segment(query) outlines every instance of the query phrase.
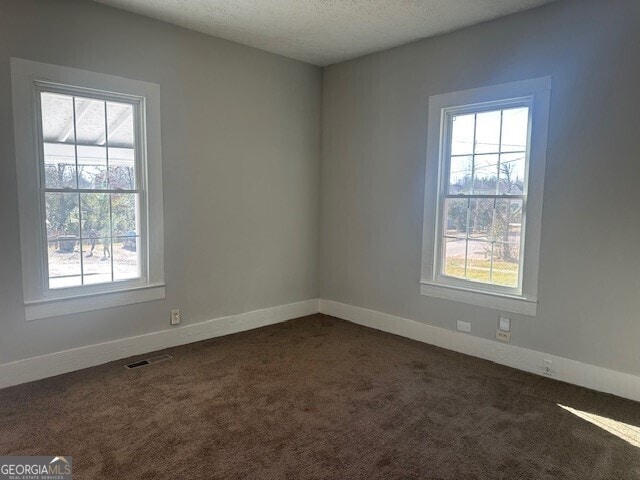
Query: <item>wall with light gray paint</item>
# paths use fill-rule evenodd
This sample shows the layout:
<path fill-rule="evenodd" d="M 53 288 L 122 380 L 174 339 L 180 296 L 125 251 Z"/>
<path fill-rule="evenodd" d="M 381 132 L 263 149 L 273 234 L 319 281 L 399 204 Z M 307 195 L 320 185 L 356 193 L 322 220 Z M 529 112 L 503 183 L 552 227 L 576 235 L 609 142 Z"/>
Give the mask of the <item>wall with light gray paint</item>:
<path fill-rule="evenodd" d="M 185 324 L 319 296 L 454 329 L 456 319 L 472 321 L 474 335 L 493 339 L 498 312 L 419 295 L 419 287 L 427 108 L 428 95 L 544 75 L 554 76 L 542 239 L 538 317 L 513 316 L 513 344 L 619 370 L 640 374 L 640 325 L 636 305 L 640 284 L 640 256 L 636 254 L 640 227 L 636 192 L 640 166 L 635 157 L 640 148 L 639 94 L 640 76 L 640 3 L 633 0 L 570 0 L 334 66 L 323 70 L 284 58 L 82 0 L 2 0 L 0 8 L 0 363 L 165 329 L 170 308 L 181 308 Z M 25 323 L 22 301 L 9 62 L 10 55 L 159 83 L 162 89 L 167 299 L 159 301 Z M 319 177 L 322 189 L 320 223 L 318 219 Z M 320 165 L 321 117 L 323 134 Z"/>
<path fill-rule="evenodd" d="M 317 297 L 317 273 L 321 84 L 321 69 L 309 65 L 84 0 L 0 0 L 0 363 L 169 328 L 169 309 L 181 308 L 184 324 Z M 20 252 L 9 60 L 12 56 L 159 83 L 161 92 L 164 195 L 166 300 L 157 301 L 61 317 L 25 322 L 22 301 Z"/>
<path fill-rule="evenodd" d="M 329 67 L 324 72 L 321 198 L 320 297 L 359 306 L 454 330 L 457 319 L 472 322 L 473 335 L 494 339 L 498 321 L 497 311 L 419 295 L 428 97 L 432 95 L 548 75 L 553 78 L 542 232 L 538 314 L 536 318 L 513 315 L 512 344 L 630 373 L 640 374 L 640 278 L 638 181 L 640 174 L 640 3 L 636 0 L 569 0 Z"/>

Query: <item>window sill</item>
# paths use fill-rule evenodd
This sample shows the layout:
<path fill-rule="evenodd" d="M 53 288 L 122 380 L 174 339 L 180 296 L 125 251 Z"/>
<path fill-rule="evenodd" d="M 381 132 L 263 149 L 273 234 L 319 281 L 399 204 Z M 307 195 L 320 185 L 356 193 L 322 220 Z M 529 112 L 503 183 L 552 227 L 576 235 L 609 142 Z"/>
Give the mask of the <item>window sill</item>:
<path fill-rule="evenodd" d="M 529 316 L 536 316 L 537 312 L 537 300 L 523 297 L 469 289 L 422 281 L 420 284 L 421 294 L 427 296 L 459 302 L 493 309 L 505 312 L 521 314 Z"/>
<path fill-rule="evenodd" d="M 165 284 L 153 284 L 124 290 L 95 293 L 70 298 L 50 299 L 25 303 L 25 319 L 28 321 L 53 317 L 64 315 L 98 310 L 106 308 L 150 301 L 165 298 Z"/>

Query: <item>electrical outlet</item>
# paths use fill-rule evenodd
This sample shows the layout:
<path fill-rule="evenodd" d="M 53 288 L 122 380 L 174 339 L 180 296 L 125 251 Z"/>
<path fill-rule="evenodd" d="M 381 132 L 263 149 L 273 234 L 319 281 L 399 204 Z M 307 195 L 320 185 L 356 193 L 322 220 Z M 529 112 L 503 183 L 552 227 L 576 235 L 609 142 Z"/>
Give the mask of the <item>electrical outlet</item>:
<path fill-rule="evenodd" d="M 543 375 L 552 376 L 553 374 L 553 368 L 552 370 L 553 363 L 551 360 L 547 359 L 543 359 L 542 372 Z"/>
<path fill-rule="evenodd" d="M 509 343 L 511 339 L 511 334 L 512 333 L 499 330 L 497 330 L 496 333 L 496 339 L 500 341 Z"/>
<path fill-rule="evenodd" d="M 511 319 L 507 317 L 503 316 L 499 316 L 499 330 L 503 331 L 504 332 L 510 332 L 510 325 Z"/>
<path fill-rule="evenodd" d="M 173 325 L 177 325 L 181 323 L 181 316 L 180 311 L 181 310 L 177 309 L 175 310 L 171 310 L 170 320 L 170 324 Z"/>
<path fill-rule="evenodd" d="M 471 331 L 471 324 L 468 322 L 457 321 L 457 329 L 458 331 L 470 333 Z"/>

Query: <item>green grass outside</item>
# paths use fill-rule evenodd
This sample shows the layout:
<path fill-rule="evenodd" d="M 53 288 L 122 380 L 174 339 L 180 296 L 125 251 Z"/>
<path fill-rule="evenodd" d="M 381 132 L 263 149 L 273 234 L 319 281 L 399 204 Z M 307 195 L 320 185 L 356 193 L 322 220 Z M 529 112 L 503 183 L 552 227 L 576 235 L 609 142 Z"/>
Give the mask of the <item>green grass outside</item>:
<path fill-rule="evenodd" d="M 491 260 L 487 259 L 468 259 L 467 274 L 465 278 L 464 258 L 447 258 L 445 265 L 445 275 L 453 277 L 494 284 L 511 287 L 517 287 L 518 283 L 518 271 L 519 267 L 518 263 L 514 263 L 494 260 L 493 265 L 493 275 L 490 279 Z"/>

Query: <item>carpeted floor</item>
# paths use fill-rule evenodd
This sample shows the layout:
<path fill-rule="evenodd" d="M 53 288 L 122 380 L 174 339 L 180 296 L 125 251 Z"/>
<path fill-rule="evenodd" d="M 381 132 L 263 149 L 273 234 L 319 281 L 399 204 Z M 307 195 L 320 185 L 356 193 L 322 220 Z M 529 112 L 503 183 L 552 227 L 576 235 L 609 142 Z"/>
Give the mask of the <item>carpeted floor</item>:
<path fill-rule="evenodd" d="M 640 404 L 579 388 L 320 315 L 316 315 L 273 326 L 164 351 L 173 356 L 172 360 L 128 371 L 121 361 L 0 391 L 0 455 L 73 455 L 75 479 L 489 479 L 640 479 L 640 449 L 621 437 L 640 426 Z M 576 414 L 577 410 L 629 425 L 611 423 L 618 436 Z"/>

